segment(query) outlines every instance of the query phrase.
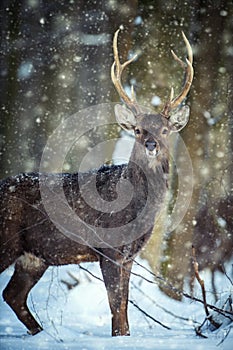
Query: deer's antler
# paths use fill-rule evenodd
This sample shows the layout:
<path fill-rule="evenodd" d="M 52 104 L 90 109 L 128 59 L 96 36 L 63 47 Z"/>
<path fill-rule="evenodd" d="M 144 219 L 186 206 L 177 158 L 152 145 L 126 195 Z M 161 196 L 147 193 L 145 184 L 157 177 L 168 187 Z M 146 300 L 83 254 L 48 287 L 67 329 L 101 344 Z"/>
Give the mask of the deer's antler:
<path fill-rule="evenodd" d="M 113 43 L 114 63 L 112 64 L 111 71 L 111 78 L 114 85 L 119 95 L 123 101 L 132 111 L 135 115 L 139 113 L 140 111 L 139 107 L 136 100 L 133 88 L 133 86 L 131 87 L 132 93 L 132 98 L 129 98 L 122 85 L 121 78 L 123 72 L 126 66 L 127 66 L 138 56 L 136 55 L 134 56 L 130 59 L 122 64 L 120 63 L 117 45 L 118 36 L 120 29 L 119 29 L 115 32 L 114 36 Z"/>
<path fill-rule="evenodd" d="M 192 83 L 193 77 L 194 72 L 192 64 L 193 62 L 193 54 L 191 46 L 188 40 L 183 32 L 182 31 L 182 35 L 185 42 L 188 54 L 188 59 L 186 59 L 186 63 L 181 60 L 181 59 L 177 57 L 177 56 L 172 49 L 171 51 L 173 56 L 176 61 L 180 64 L 186 75 L 185 78 L 185 82 L 182 90 L 178 96 L 174 98 L 174 91 L 172 87 L 171 91 L 170 98 L 168 102 L 165 105 L 162 111 L 162 114 L 167 118 L 169 118 L 169 112 L 180 104 L 181 104 L 187 95 L 190 89 Z"/>

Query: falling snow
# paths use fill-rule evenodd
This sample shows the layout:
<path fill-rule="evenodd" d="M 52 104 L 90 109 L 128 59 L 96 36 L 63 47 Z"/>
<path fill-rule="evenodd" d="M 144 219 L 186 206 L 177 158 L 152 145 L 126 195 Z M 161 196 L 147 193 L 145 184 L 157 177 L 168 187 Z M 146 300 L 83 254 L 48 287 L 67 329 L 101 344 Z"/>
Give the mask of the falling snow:
<path fill-rule="evenodd" d="M 181 65 L 171 56 L 171 49 L 184 61 L 186 53 L 181 31 L 185 33 L 191 43 L 194 53 L 194 83 L 185 102 L 190 108 L 190 121 L 181 136 L 188 150 L 192 165 L 193 179 L 188 176 L 179 179 L 179 168 L 176 163 L 180 158 L 184 170 L 187 166 L 179 151 L 179 144 L 173 139 L 170 155 L 172 176 L 168 179 L 170 187 L 168 210 L 172 210 L 173 200 L 183 190 L 175 186 L 190 183 L 193 193 L 188 212 L 178 229 L 162 235 L 162 227 L 156 229 L 152 242 L 143 253 L 146 260 L 139 260 L 148 268 L 160 269 L 172 283 L 189 292 L 191 250 L 196 230 L 202 227 L 200 252 L 205 254 L 202 262 L 212 257 L 212 267 L 220 258 L 224 265 L 218 265 L 214 271 L 217 279 L 218 305 L 223 306 L 227 296 L 232 296 L 232 280 L 233 214 L 226 212 L 216 213 L 216 206 L 220 201 L 233 196 L 233 153 L 232 90 L 233 29 L 232 25 L 233 9 L 231 1 L 202 1 L 200 7 L 199 2 L 161 1 L 128 1 L 120 2 L 115 0 L 47 2 L 43 0 L 26 0 L 22 4 L 8 0 L 3 2 L 0 13 L 2 35 L 0 75 L 1 79 L 0 158 L 0 178 L 38 170 L 46 143 L 54 130 L 70 117 L 90 106 L 121 101 L 111 81 L 111 66 L 113 62 L 112 41 L 114 29 L 121 28 L 119 49 L 121 62 L 138 54 L 133 63 L 128 66 L 123 77 L 123 86 L 128 96 L 132 97 L 132 85 L 138 102 L 146 110 L 160 111 L 168 100 L 172 86 L 177 97 L 183 83 L 183 73 Z M 120 349 L 219 349 L 232 350 L 233 336 L 232 324 L 225 324 L 213 332 L 207 327 L 202 329 L 206 339 L 195 335 L 195 327 L 205 320 L 205 314 L 202 305 L 184 298 L 179 302 L 169 297 L 155 285 L 133 275 L 130 290 L 130 298 L 151 316 L 169 326 L 172 330 L 165 330 L 130 304 L 129 311 L 131 337 L 112 339 L 110 335 L 111 316 L 107 302 L 106 292 L 101 282 L 73 266 L 60 268 L 50 268 L 33 290 L 28 300 L 36 317 L 43 325 L 44 331 L 34 337 L 27 335 L 24 327 L 1 298 L 0 305 L 0 346 L 1 350 L 20 349 Z M 95 164 L 111 162 L 117 164 L 127 163 L 134 143 L 133 135 L 121 130 L 117 124 L 109 126 L 105 115 L 100 114 L 95 117 L 106 122 L 103 128 L 93 126 L 79 139 L 73 143 L 63 163 L 63 172 L 77 172 L 81 164 L 97 145 L 106 142 L 107 146 L 103 151 L 94 153 L 86 163 L 89 170 Z M 91 117 L 80 112 L 81 117 L 65 138 L 60 138 L 48 163 L 53 163 L 55 172 L 58 166 L 54 162 L 57 151 L 65 148 L 73 131 L 88 123 Z M 210 268 L 199 263 L 200 273 L 206 284 L 208 302 L 214 304 Z M 79 285 L 69 292 L 61 281 L 69 278 L 67 271 L 72 271 L 80 281 Z M 13 271 L 12 266 L 0 275 L 1 292 Z M 204 227 L 206 216 L 197 217 L 204 208 L 211 216 L 211 221 Z M 88 264 L 88 269 L 99 276 L 99 271 L 96 265 Z M 149 275 L 135 266 L 133 270 L 150 279 Z M 195 284 L 195 296 L 202 298 L 200 287 Z M 9 194 L 14 197 L 17 184 L 9 187 Z M 221 256 L 219 248 L 224 241 L 227 248 Z M 22 175 L 15 178 L 19 184 L 22 180 Z M 36 174 L 30 181 L 38 182 Z M 108 139 L 114 140 L 109 147 Z M 222 272 L 225 267 L 228 275 Z"/>

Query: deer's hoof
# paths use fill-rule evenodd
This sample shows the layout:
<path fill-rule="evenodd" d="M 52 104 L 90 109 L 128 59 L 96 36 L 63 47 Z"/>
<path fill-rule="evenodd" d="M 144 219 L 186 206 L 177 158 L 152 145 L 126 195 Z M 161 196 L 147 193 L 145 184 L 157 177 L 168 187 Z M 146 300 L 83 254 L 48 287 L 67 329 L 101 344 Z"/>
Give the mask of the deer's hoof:
<path fill-rule="evenodd" d="M 37 327 L 30 330 L 28 330 L 28 334 L 32 335 L 33 336 L 37 334 L 43 330 L 44 329 L 40 326 Z"/>

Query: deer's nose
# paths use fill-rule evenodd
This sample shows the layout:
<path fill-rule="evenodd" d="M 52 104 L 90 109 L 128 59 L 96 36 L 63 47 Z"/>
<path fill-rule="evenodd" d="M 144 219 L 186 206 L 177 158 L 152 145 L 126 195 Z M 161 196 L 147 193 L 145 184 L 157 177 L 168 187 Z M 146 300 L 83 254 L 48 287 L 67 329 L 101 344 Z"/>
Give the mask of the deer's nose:
<path fill-rule="evenodd" d="M 152 151 L 156 148 L 157 142 L 154 140 L 147 140 L 145 143 L 145 145 L 148 150 L 148 151 Z"/>

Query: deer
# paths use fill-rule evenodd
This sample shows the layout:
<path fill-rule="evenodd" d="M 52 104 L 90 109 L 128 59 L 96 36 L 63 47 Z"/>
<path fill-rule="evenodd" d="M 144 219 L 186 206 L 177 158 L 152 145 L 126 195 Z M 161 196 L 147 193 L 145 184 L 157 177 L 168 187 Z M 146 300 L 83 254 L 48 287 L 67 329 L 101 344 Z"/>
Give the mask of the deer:
<path fill-rule="evenodd" d="M 193 246 L 195 249 L 195 253 L 200 272 L 201 271 L 207 268 L 211 271 L 211 283 L 215 301 L 217 301 L 217 290 L 215 280 L 215 273 L 218 271 L 222 273 L 225 273 L 224 263 L 228 262 L 233 256 L 233 194 L 229 194 L 224 197 L 218 198 L 213 202 L 203 204 L 198 211 L 195 218 L 195 225 L 193 231 Z M 194 282 L 194 276 L 191 276 L 190 285 L 191 291 L 193 294 Z"/>
<path fill-rule="evenodd" d="M 52 178 L 56 187 L 56 181 L 62 181 L 65 198 L 76 215 L 82 219 L 86 224 L 101 228 L 108 228 L 108 232 L 118 226 L 120 235 L 123 231 L 123 236 L 131 233 L 123 228 L 129 223 L 133 223 L 139 214 L 143 213 L 139 223 L 130 225 L 134 235 L 131 241 L 127 241 L 116 247 L 109 244 L 96 246 L 79 242 L 73 240 L 61 231 L 50 218 L 45 209 L 40 190 L 39 172 L 23 173 L 3 179 L 0 184 L 0 208 L 1 236 L 0 273 L 14 263 L 14 272 L 9 282 L 3 292 L 3 298 L 27 329 L 29 334 L 34 335 L 44 330 L 31 313 L 27 305 L 27 297 L 31 289 L 40 279 L 48 267 L 89 262 L 98 262 L 102 273 L 106 289 L 111 313 L 112 325 L 112 336 L 121 336 L 130 335 L 127 311 L 128 305 L 129 280 L 134 259 L 148 240 L 152 232 L 155 220 L 161 209 L 168 186 L 169 160 L 169 144 L 168 137 L 173 132 L 178 132 L 186 126 L 189 118 L 189 106 L 181 106 L 189 91 L 193 78 L 193 58 L 192 49 L 188 40 L 182 31 L 182 35 L 188 52 L 188 57 L 184 63 L 172 50 L 172 55 L 185 72 L 185 80 L 180 93 L 175 98 L 173 87 L 170 95 L 161 112 L 157 114 L 143 112 L 136 99 L 133 89 L 131 98 L 128 96 L 122 84 L 122 74 L 124 70 L 136 57 L 130 59 L 123 63 L 120 62 L 118 50 L 118 37 L 120 29 L 115 32 L 113 39 L 113 51 L 114 61 L 111 68 L 111 79 L 123 103 L 115 105 L 115 117 L 121 127 L 134 133 L 135 141 L 131 155 L 127 164 L 117 165 L 104 165 L 99 168 L 82 173 L 69 173 L 45 174 L 44 178 L 45 182 Z M 118 187 L 122 180 L 130 182 L 133 191 L 129 202 L 124 208 L 113 213 L 101 212 L 86 202 L 82 196 L 81 185 L 87 185 L 94 176 L 95 186 L 102 200 L 110 203 L 116 199 Z"/>

